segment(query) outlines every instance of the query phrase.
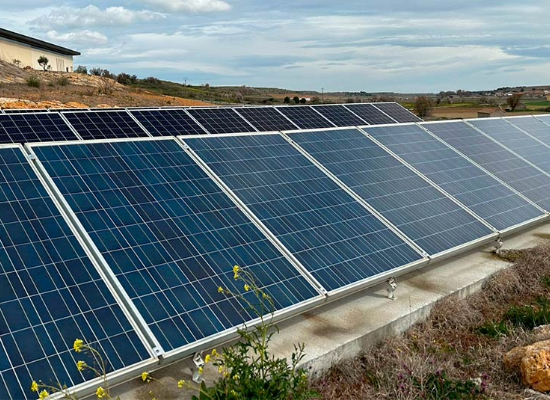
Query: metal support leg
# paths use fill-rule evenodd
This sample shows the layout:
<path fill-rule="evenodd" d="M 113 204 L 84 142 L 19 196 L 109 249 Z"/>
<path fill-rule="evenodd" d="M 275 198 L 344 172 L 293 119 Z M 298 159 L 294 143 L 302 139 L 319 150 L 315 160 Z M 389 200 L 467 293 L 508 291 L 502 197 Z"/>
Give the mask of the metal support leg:
<path fill-rule="evenodd" d="M 199 384 L 204 380 L 199 370 L 201 368 L 205 365 L 205 363 L 202 357 L 202 350 L 199 354 L 199 352 L 195 353 L 194 358 L 193 356 L 193 361 L 197 370 L 193 371 L 193 375 L 192 379 L 194 382 Z"/>
<path fill-rule="evenodd" d="M 397 285 L 395 277 L 390 277 L 387 281 L 388 286 L 387 290 L 388 294 L 388 298 L 392 300 L 395 300 L 395 291 L 397 287 Z"/>
<path fill-rule="evenodd" d="M 493 253 L 498 255 L 501 253 L 501 249 L 503 246 L 503 242 L 501 238 L 502 237 L 498 237 L 495 241 Z"/>

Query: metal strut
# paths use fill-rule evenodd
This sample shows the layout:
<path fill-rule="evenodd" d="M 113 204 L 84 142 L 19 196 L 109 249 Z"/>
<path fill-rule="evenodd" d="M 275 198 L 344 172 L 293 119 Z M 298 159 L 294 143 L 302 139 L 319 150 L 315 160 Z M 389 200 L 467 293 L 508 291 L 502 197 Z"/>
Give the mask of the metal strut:
<path fill-rule="evenodd" d="M 391 277 L 386 281 L 388 285 L 388 288 L 386 289 L 388 293 L 388 298 L 392 300 L 395 300 L 395 291 L 397 288 L 396 278 L 395 277 Z"/>

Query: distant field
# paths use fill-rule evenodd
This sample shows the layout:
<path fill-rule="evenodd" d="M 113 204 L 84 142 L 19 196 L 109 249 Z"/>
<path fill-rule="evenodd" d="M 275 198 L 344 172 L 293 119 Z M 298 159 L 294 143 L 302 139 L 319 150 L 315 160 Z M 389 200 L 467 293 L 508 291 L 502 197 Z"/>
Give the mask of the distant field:
<path fill-rule="evenodd" d="M 545 108 L 550 107 L 550 101 L 527 101 L 525 102 L 528 108 L 533 109 Z"/>

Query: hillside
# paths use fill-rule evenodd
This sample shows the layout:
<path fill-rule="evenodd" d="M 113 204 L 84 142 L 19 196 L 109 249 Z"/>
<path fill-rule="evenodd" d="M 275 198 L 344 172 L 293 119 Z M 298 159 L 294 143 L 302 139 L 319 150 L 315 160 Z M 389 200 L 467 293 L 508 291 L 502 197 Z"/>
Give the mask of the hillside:
<path fill-rule="evenodd" d="M 109 78 L 73 73 L 65 73 L 25 70 L 0 60 L 0 108 L 66 108 L 112 107 L 167 106 L 199 106 L 210 105 L 206 102 L 161 94 L 141 88 L 124 86 Z M 30 86 L 29 82 L 39 82 L 39 87 Z"/>

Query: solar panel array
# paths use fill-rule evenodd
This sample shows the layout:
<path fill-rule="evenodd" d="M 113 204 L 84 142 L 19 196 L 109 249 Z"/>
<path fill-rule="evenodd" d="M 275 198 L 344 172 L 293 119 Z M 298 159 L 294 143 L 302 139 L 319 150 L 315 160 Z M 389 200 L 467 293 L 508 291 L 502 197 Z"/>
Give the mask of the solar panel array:
<path fill-rule="evenodd" d="M 493 231 L 454 202 L 381 148 L 356 128 L 334 131 L 298 132 L 291 134 L 291 138 L 332 173 L 397 227 L 429 254 L 434 255 L 493 234 Z"/>
<path fill-rule="evenodd" d="M 549 140 L 550 122 L 546 117 L 423 123 L 396 103 L 288 107 L 132 109 L 0 114 L 0 137 L 7 142 L 37 142 L 24 149 L 16 145 L 0 145 L 0 398 L 15 399 L 36 397 L 30 390 L 31 380 L 58 381 L 72 386 L 93 378 L 76 370 L 72 344 L 79 337 L 98 348 L 118 376 L 129 376 L 162 359 L 182 357 L 233 334 L 243 322 L 251 323 L 256 317 L 236 299 L 217 292 L 219 285 L 245 296 L 248 301 L 254 298 L 233 279 L 232 265 L 238 264 L 252 273 L 274 302 L 279 317 L 294 314 L 336 296 L 427 264 L 430 258 L 454 253 L 547 218 L 550 202 Z M 415 122 L 395 125 L 395 120 Z M 271 130 L 288 132 L 258 133 Z"/>

